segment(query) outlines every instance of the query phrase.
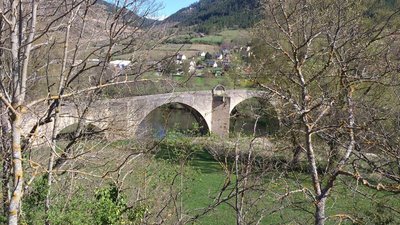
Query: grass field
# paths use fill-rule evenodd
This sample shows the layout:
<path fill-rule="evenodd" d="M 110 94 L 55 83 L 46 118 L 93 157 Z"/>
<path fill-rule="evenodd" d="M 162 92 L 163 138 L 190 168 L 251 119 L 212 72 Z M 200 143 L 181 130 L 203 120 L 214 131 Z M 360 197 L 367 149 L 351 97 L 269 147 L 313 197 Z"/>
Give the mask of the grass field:
<path fill-rule="evenodd" d="M 245 46 L 247 44 L 251 41 L 251 37 L 249 31 L 245 30 L 227 30 L 220 32 L 218 35 L 222 36 L 224 41 L 224 42 L 229 43 L 233 43 L 233 44 Z"/>
<path fill-rule="evenodd" d="M 82 167 L 74 176 L 75 196 L 79 199 L 71 198 L 71 204 L 66 209 L 64 195 L 70 193 L 72 186 L 63 187 L 64 182 L 68 183 L 69 176 L 59 175 L 55 184 L 61 190 L 53 189 L 55 207 L 53 212 L 55 220 L 54 224 L 65 224 L 73 221 L 77 224 L 83 224 L 91 214 L 92 205 L 96 204 L 92 197 L 96 191 L 113 181 L 124 178 L 121 189 L 126 198 L 127 203 L 135 205 L 140 196 L 144 197 L 141 204 L 149 207 L 149 216 L 158 211 L 163 205 L 167 204 L 163 214 L 167 224 L 174 223 L 178 218 L 177 210 L 183 219 L 187 219 L 197 215 L 201 215 L 191 224 L 214 225 L 228 225 L 235 224 L 236 216 L 233 207 L 236 201 L 234 197 L 216 206 L 213 203 L 227 178 L 231 178 L 231 183 L 221 196 L 225 197 L 234 191 L 235 177 L 232 173 L 228 175 L 221 165 L 227 165 L 232 169 L 232 164 L 228 158 L 227 164 L 215 160 L 213 156 L 209 154 L 207 145 L 192 139 L 173 139 L 160 145 L 159 150 L 152 154 L 137 157 L 131 153 L 138 150 L 136 142 L 128 140 L 102 144 L 96 141 L 90 141 L 85 144 L 85 152 L 89 148 L 96 152 L 86 154 L 73 163 L 74 168 Z M 248 182 L 259 182 L 257 188 L 246 192 L 244 205 L 248 222 L 260 220 L 260 224 L 313 224 L 313 200 L 304 192 L 294 192 L 289 195 L 285 193 L 305 188 L 312 190 L 306 170 L 300 171 L 285 171 L 283 167 L 275 167 L 274 169 L 256 172 Z M 330 194 L 327 205 L 328 224 L 400 224 L 400 218 L 396 212 L 400 207 L 399 196 L 390 193 L 368 189 L 353 180 L 339 179 L 334 190 Z M 28 220 L 28 224 L 41 224 L 44 214 L 43 209 L 35 196 L 30 196 L 27 192 L 26 197 L 34 200 L 32 212 L 28 208 L 24 208 L 30 219 L 35 218 L 34 222 Z M 48 153 L 42 149 L 38 149 L 32 159 L 37 162 L 46 162 Z M 203 216 L 202 214 L 209 206 L 213 207 Z M 84 203 L 74 204 L 82 201 L 78 198 L 86 198 Z M 105 171 L 109 171 L 107 175 L 108 179 L 104 179 Z M 175 205 L 171 201 L 170 196 L 174 196 Z M 120 168 L 121 163 L 125 161 L 125 165 Z M 214 139 L 205 139 L 207 143 Z M 81 144 L 77 149 L 83 149 Z M 65 208 L 67 211 L 57 211 Z"/>
<path fill-rule="evenodd" d="M 251 38 L 249 32 L 245 30 L 226 30 L 219 33 L 213 35 L 209 35 L 204 37 L 191 38 L 187 39 L 191 42 L 185 43 L 165 43 L 149 51 L 143 51 L 141 54 L 147 55 L 150 60 L 158 60 L 164 57 L 169 55 L 173 55 L 179 52 L 186 55 L 189 59 L 190 58 L 197 55 L 201 51 L 213 53 L 219 51 L 220 45 L 223 43 L 231 43 L 240 46 L 244 46 L 251 41 Z M 118 56 L 118 59 L 128 59 L 132 56 L 129 54 Z M 178 39 L 183 38 L 187 38 L 188 35 L 177 35 L 176 38 Z"/>
<path fill-rule="evenodd" d="M 244 46 L 250 42 L 251 40 L 250 34 L 248 31 L 244 30 L 226 30 L 219 33 L 213 35 L 209 35 L 204 37 L 194 38 L 190 40 L 193 43 L 197 43 L 211 45 L 220 45 L 223 43 L 229 43 L 240 46 L 240 45 Z"/>
<path fill-rule="evenodd" d="M 218 45 L 222 44 L 222 43 L 224 39 L 222 36 L 213 36 L 209 35 L 211 36 L 199 37 L 201 38 L 195 38 L 191 39 L 191 42 L 194 43 L 203 44 L 214 45 Z"/>
<path fill-rule="evenodd" d="M 286 192 L 306 188 L 312 192 L 312 187 L 307 171 L 285 171 L 278 168 L 262 174 L 262 184 L 258 187 L 264 191 L 252 190 L 247 193 L 245 202 L 248 212 L 248 218 L 260 219 L 261 224 L 312 224 L 314 208 L 312 199 L 304 192 L 295 192 L 287 196 Z M 326 224 L 400 224 L 400 218 L 390 208 L 395 210 L 400 208 L 399 196 L 386 192 L 372 190 L 367 188 L 355 181 L 342 178 L 338 180 L 328 199 L 326 212 L 329 217 Z M 185 214 L 195 215 L 211 205 L 219 192 L 227 176 L 220 164 L 207 151 L 198 149 L 190 158 L 188 166 L 192 171 L 190 179 L 185 180 L 183 196 L 183 203 Z M 200 217 L 195 224 L 214 225 L 225 225 L 235 224 L 235 212 L 232 206 L 235 202 L 234 197 L 228 201 L 219 205 L 204 216 Z M 234 187 L 232 183 L 222 196 L 226 196 Z M 177 155 L 169 154 L 166 158 L 164 153 L 164 159 L 173 159 Z M 231 175 L 233 184 L 236 179 Z M 261 218 L 262 214 L 266 217 Z"/>

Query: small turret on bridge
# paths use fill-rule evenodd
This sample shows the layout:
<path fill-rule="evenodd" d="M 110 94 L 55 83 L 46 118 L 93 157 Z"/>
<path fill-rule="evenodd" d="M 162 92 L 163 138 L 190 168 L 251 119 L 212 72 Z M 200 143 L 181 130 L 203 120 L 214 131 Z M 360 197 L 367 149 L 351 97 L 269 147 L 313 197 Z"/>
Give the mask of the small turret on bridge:
<path fill-rule="evenodd" d="M 213 90 L 209 91 L 176 92 L 172 93 L 142 96 L 138 96 L 115 99 L 102 100 L 92 103 L 87 112 L 83 117 L 81 113 L 84 106 L 76 104 L 65 102 L 62 108 L 57 133 L 67 127 L 77 123 L 81 120 L 85 123 L 105 130 L 105 136 L 110 139 L 124 139 L 137 137 L 139 130 L 139 126 L 152 111 L 164 105 L 172 103 L 178 103 L 189 109 L 199 115 L 200 119 L 209 132 L 224 137 L 229 136 L 229 123 L 231 111 L 240 103 L 251 98 L 268 98 L 271 104 L 274 108 L 278 101 L 272 101 L 269 97 L 266 92 L 249 90 L 227 90 L 221 85 L 217 85 Z M 37 134 L 39 140 L 50 140 L 53 122 L 42 126 Z M 41 115 L 40 109 L 25 118 L 25 131 L 28 131 L 38 120 L 38 115 Z"/>
<path fill-rule="evenodd" d="M 228 136 L 229 134 L 230 107 L 230 98 L 227 94 L 225 89 L 226 88 L 221 85 L 217 85 L 212 91 L 212 113 L 211 128 L 212 128 L 211 132 L 222 137 Z"/>

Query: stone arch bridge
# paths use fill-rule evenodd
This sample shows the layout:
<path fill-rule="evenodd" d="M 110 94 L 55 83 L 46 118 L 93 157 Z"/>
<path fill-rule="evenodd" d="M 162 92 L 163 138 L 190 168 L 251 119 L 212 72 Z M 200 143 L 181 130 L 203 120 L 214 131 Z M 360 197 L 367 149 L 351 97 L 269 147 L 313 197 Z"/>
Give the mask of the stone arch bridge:
<path fill-rule="evenodd" d="M 84 117 L 80 116 L 83 106 L 65 102 L 62 107 L 57 133 L 70 125 L 77 124 L 80 119 L 86 124 L 91 124 L 101 129 L 105 130 L 106 137 L 113 139 L 118 139 L 131 138 L 137 131 L 141 122 L 155 109 L 166 104 L 173 103 L 179 103 L 197 112 L 205 123 L 209 131 L 220 136 L 227 136 L 229 133 L 229 124 L 230 114 L 235 107 L 240 103 L 248 99 L 256 97 L 268 99 L 272 106 L 276 109 L 277 101 L 273 100 L 267 93 L 262 91 L 242 90 L 228 90 L 217 93 L 213 91 L 176 92 L 172 93 L 142 96 L 138 96 L 115 99 L 102 100 L 92 103 Z M 50 140 L 53 125 L 53 121 L 41 127 L 38 136 Z M 31 126 L 37 121 L 37 117 L 31 115 L 26 118 L 24 130 L 28 131 Z"/>

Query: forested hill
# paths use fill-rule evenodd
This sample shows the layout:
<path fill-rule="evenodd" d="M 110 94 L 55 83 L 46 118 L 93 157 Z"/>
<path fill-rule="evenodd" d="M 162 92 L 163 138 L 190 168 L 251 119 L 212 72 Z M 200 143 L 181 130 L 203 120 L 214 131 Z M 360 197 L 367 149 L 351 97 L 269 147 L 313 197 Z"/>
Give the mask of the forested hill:
<path fill-rule="evenodd" d="M 197 31 L 207 33 L 225 28 L 247 28 L 251 26 L 258 20 L 259 16 L 258 10 L 259 6 L 259 0 L 200 0 L 200 1 L 180 10 L 166 19 L 166 22 L 171 22 L 176 23 L 180 26 L 196 26 Z"/>

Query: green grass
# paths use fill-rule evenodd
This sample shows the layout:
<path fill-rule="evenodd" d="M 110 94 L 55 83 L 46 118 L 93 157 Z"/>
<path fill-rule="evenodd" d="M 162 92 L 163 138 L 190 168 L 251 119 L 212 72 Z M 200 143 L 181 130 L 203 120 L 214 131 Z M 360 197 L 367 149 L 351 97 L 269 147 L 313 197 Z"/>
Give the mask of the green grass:
<path fill-rule="evenodd" d="M 172 37 L 163 44 L 163 46 L 180 45 L 184 44 L 186 46 L 181 50 L 185 50 L 187 44 L 195 43 L 213 45 L 219 45 L 224 42 L 227 43 L 233 43 L 236 45 L 245 45 L 251 41 L 251 34 L 247 30 L 241 29 L 228 29 L 230 30 L 225 30 L 218 33 L 211 34 L 203 37 L 195 37 L 199 35 L 192 33 L 186 33 L 184 32 L 180 34 L 176 35 Z"/>
<path fill-rule="evenodd" d="M 214 45 L 221 45 L 224 40 L 225 39 L 221 36 L 207 36 L 199 38 L 194 38 L 190 40 L 192 44 L 193 43 L 203 44 Z"/>
<path fill-rule="evenodd" d="M 161 149 L 152 157 L 143 157 L 127 164 L 123 171 L 134 171 L 125 182 L 124 192 L 128 195 L 134 195 L 146 182 L 146 192 L 150 198 L 145 201 L 151 206 L 157 206 L 157 199 L 174 189 L 182 191 L 183 211 L 185 215 L 193 216 L 199 214 L 213 202 L 227 176 L 219 163 L 203 148 L 204 144 L 192 138 L 178 140 L 172 140 L 169 145 L 161 145 Z M 284 172 L 283 168 L 264 172 L 256 175 L 251 179 L 258 179 L 262 183 L 260 187 L 263 191 L 252 190 L 247 193 L 246 199 L 254 199 L 261 198 L 258 202 L 248 205 L 250 212 L 249 217 L 253 216 L 257 218 L 260 214 L 255 209 L 266 209 L 266 216 L 260 224 L 313 224 L 313 202 L 305 193 L 299 192 L 283 197 L 287 190 L 292 191 L 305 187 L 312 191 L 310 179 L 305 171 Z M 368 189 L 355 181 L 341 178 L 336 182 L 336 186 L 330 194 L 327 204 L 327 214 L 329 218 L 326 224 L 338 224 L 338 217 L 331 217 L 335 215 L 349 215 L 361 224 L 400 224 L 399 216 L 390 210 L 387 205 L 398 210 L 400 206 L 399 196 L 385 192 Z M 104 151 L 95 158 L 89 156 L 84 162 L 86 166 L 80 170 L 84 172 L 102 175 L 105 171 L 114 171 L 116 166 L 131 153 L 137 144 L 133 141 L 125 140 L 110 143 Z M 235 211 L 226 203 L 222 203 L 208 213 L 197 220 L 195 224 L 214 225 L 225 225 L 235 224 Z M 84 179 L 80 179 L 77 185 L 87 187 L 82 193 L 88 199 L 93 191 L 104 182 L 101 178 L 97 182 L 94 177 L 89 177 L 91 181 Z M 181 169 L 178 157 L 184 156 L 189 153 L 190 157 L 184 165 L 182 182 L 183 188 L 179 186 L 180 177 L 172 187 L 170 182 Z M 60 186 L 60 190 L 52 192 L 58 197 L 66 190 Z M 86 142 L 86 147 L 94 146 L 99 149 L 95 141 Z M 37 154 L 48 155 L 47 151 L 37 150 Z M 169 213 L 174 213 L 172 205 L 168 205 Z M 348 220 L 344 220 L 342 224 L 353 224 Z M 235 183 L 235 178 L 231 174 L 231 182 Z M 228 201 L 234 205 L 234 198 Z M 60 199 L 62 206 L 65 199 Z M 60 185 L 64 182 L 57 182 L 56 185 Z M 169 153 L 166 148 L 174 151 Z M 57 179 L 63 179 L 61 174 Z M 116 176 L 116 172 L 109 174 Z M 39 158 L 33 161 L 40 162 Z M 132 202 L 137 198 L 132 197 Z M 171 221 L 166 220 L 167 225 Z M 265 196 L 260 197 L 263 192 Z M 223 196 L 227 195 L 226 191 Z"/>
<path fill-rule="evenodd" d="M 254 190 L 250 191 L 245 195 L 247 199 L 256 199 L 260 197 L 260 201 L 253 204 L 248 205 L 250 212 L 248 216 L 253 216 L 257 218 L 261 215 L 255 210 L 266 209 L 266 215 L 260 224 L 312 224 L 314 208 L 312 199 L 308 197 L 306 193 L 299 192 L 283 197 L 288 190 L 293 191 L 298 189 L 307 188 L 312 192 L 312 187 L 309 176 L 306 172 L 290 172 L 285 175 L 279 170 L 272 170 L 261 177 L 263 183 L 261 186 L 264 192 Z M 362 224 L 399 224 L 399 219 L 387 206 L 399 209 L 400 203 L 398 195 L 394 195 L 380 191 L 371 190 L 352 180 L 344 179 L 339 179 L 336 183 L 335 187 L 328 198 L 326 212 L 329 218 L 326 224 L 338 224 L 341 219 L 344 224 L 352 224 L 349 220 L 339 216 L 348 215 Z M 185 179 L 184 185 L 185 189 L 183 193 L 183 204 L 186 214 L 194 216 L 199 213 L 213 203 L 214 199 L 225 181 L 226 176 L 220 164 L 206 151 L 197 149 L 192 155 L 187 166 L 194 173 L 188 173 L 191 179 Z M 228 204 L 222 203 L 204 216 L 200 217 L 196 224 L 218 225 L 231 224 L 235 224 L 235 212 Z M 191 144 L 187 142 L 184 148 L 187 149 Z M 234 205 L 234 198 L 228 201 Z M 231 183 L 235 182 L 233 175 Z M 263 193 L 267 194 L 262 197 L 259 196 Z M 223 196 L 227 195 L 226 191 Z M 372 197 L 373 201 L 368 198 Z M 232 184 L 229 188 L 233 188 Z"/>
<path fill-rule="evenodd" d="M 175 143 L 173 147 L 166 149 L 162 147 L 156 155 L 156 158 L 170 162 L 176 165 L 180 163 L 174 160 L 181 154 L 174 151 L 179 150 L 179 148 L 185 149 L 186 154 L 190 155 L 188 164 L 185 166 L 189 171 L 185 170 L 186 176 L 190 176 L 184 179 L 184 191 L 182 195 L 183 205 L 185 213 L 193 216 L 202 213 L 204 209 L 210 205 L 224 183 L 225 178 L 225 174 L 222 169 L 220 164 L 206 151 L 197 144 L 192 144 L 188 139 L 184 138 L 173 143 Z M 200 219 L 196 224 L 234 224 L 236 219 L 232 216 L 234 211 L 225 204 L 222 204 Z M 179 145 L 178 149 L 174 147 Z M 216 220 L 218 217 L 218 223 Z"/>
<path fill-rule="evenodd" d="M 222 187 L 223 183 L 225 177 L 221 170 L 220 172 L 208 172 L 204 173 L 202 172 L 198 175 L 194 181 L 187 185 L 188 188 L 186 192 L 184 193 L 183 198 L 186 211 L 191 215 L 201 214 L 204 209 L 209 205 L 213 203 L 213 200 L 219 191 L 219 188 Z M 235 224 L 234 210 L 226 204 L 222 204 L 198 220 L 196 224 L 224 224 L 228 225 L 231 224 Z"/>
<path fill-rule="evenodd" d="M 214 35 L 210 35 L 203 37 L 197 38 L 193 38 L 189 41 L 192 43 L 196 43 L 212 45 L 220 45 L 223 43 L 232 43 L 236 45 L 245 45 L 251 41 L 250 33 L 248 31 L 244 30 L 226 30 L 221 32 Z"/>
<path fill-rule="evenodd" d="M 227 75 L 223 75 L 225 76 L 211 77 L 192 77 L 188 79 L 188 77 L 174 77 L 173 80 L 179 84 L 181 84 L 174 90 L 179 91 L 193 91 L 208 90 L 212 90 L 216 85 L 220 84 L 224 85 L 227 89 L 235 89 L 233 88 L 239 89 L 237 88 L 249 89 L 253 88 L 253 83 L 251 82 L 237 82 L 235 86 L 233 79 Z"/>
<path fill-rule="evenodd" d="M 226 30 L 219 33 L 219 35 L 223 37 L 225 43 L 233 43 L 237 45 L 244 45 L 248 44 L 251 40 L 251 35 L 248 31 L 238 29 L 240 30 Z"/>

